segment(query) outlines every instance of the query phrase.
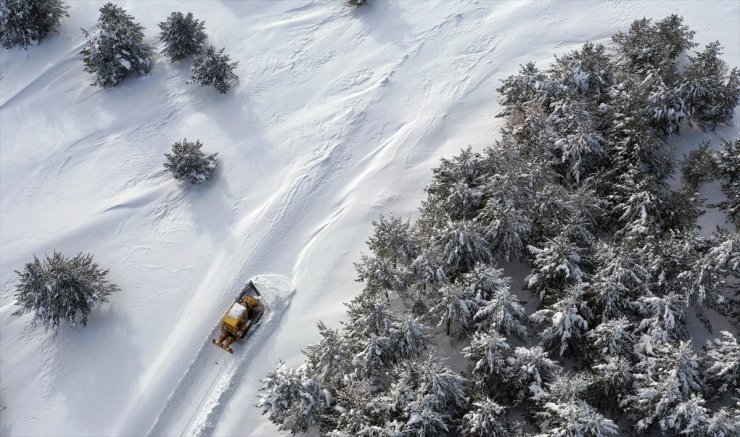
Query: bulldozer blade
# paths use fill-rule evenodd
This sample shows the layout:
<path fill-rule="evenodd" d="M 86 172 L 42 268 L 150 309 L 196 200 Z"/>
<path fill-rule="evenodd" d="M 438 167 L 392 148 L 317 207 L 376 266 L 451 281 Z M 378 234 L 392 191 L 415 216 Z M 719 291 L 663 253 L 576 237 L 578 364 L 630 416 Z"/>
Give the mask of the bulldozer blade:
<path fill-rule="evenodd" d="M 229 347 L 225 347 L 223 346 L 214 339 L 212 339 L 212 343 L 217 346 L 233 354 L 233 349 L 232 349 Z"/>

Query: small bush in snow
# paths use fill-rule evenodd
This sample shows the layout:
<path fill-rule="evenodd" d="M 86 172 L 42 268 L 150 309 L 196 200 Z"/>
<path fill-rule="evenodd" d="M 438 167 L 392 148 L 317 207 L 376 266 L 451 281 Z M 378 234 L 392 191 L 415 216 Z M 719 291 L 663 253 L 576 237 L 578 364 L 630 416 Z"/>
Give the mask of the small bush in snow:
<path fill-rule="evenodd" d="M 85 71 L 96 75 L 95 80 L 92 85 L 107 88 L 116 85 L 129 74 L 143 75 L 150 72 L 152 63 L 150 58 L 152 53 L 151 47 L 143 41 L 144 37 L 143 28 L 140 24 L 135 22 L 133 17 L 127 14 L 124 8 L 108 3 L 100 9 L 101 14 L 98 21 L 98 28 L 92 35 L 83 29 L 84 34 L 87 39 L 87 46 L 81 52 L 85 66 Z"/>
<path fill-rule="evenodd" d="M 172 145 L 172 154 L 165 154 L 167 161 L 164 165 L 165 169 L 171 172 L 177 180 L 189 182 L 193 184 L 199 184 L 209 179 L 217 165 L 216 154 L 206 155 L 201 151 L 202 144 L 198 139 L 194 142 L 190 142 L 185 139 L 181 142 L 177 142 Z"/>
<path fill-rule="evenodd" d="M 347 0 L 347 5 L 353 7 L 358 7 L 362 6 L 367 5 L 368 1 L 369 0 Z"/>
<path fill-rule="evenodd" d="M 231 81 L 238 79 L 234 71 L 239 61 L 231 62 L 229 56 L 223 53 L 225 48 L 216 51 L 214 47 L 210 46 L 205 52 L 203 56 L 195 60 L 192 67 L 192 82 L 198 83 L 202 86 L 213 85 L 221 94 L 225 93 L 229 90 Z"/>
<path fill-rule="evenodd" d="M 73 328 L 79 324 L 86 326 L 93 305 L 107 301 L 107 296 L 120 289 L 106 280 L 108 270 L 100 268 L 98 264 L 94 263 L 92 255 L 81 253 L 72 258 L 67 258 L 60 253 L 54 252 L 53 256 L 42 261 L 35 257 L 33 261 L 27 264 L 22 272 L 16 272 L 21 277 L 15 291 L 16 304 L 22 307 L 12 315 L 19 316 L 30 312 L 34 314 L 34 323 L 39 322 L 46 328 L 56 330 L 65 319 Z"/>
<path fill-rule="evenodd" d="M 188 12 L 186 16 L 179 12 L 172 12 L 165 22 L 158 23 L 161 30 L 160 38 L 164 43 L 163 53 L 173 61 L 178 61 L 201 52 L 207 38 L 203 21 L 195 19 L 192 13 Z"/>
<path fill-rule="evenodd" d="M 59 0 L 0 0 L 0 44 L 9 49 L 17 45 L 27 48 L 34 41 L 38 43 L 42 40 L 52 31 L 59 26 L 62 17 L 70 15 L 65 10 L 69 7 Z"/>

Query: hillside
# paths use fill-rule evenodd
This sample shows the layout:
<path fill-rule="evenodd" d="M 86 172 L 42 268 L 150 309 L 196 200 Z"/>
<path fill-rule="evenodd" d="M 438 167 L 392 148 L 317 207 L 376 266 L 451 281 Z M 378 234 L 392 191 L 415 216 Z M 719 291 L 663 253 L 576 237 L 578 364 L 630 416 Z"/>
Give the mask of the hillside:
<path fill-rule="evenodd" d="M 594 2 L 378 1 L 355 12 L 338 1 L 209 1 L 205 2 L 131 1 L 118 3 L 143 24 L 148 41 L 155 43 L 158 25 L 172 10 L 189 10 L 205 22 L 210 42 L 239 62 L 239 80 L 228 94 L 188 84 L 189 62 L 171 64 L 158 55 L 150 77 L 128 79 L 113 89 L 93 88 L 78 55 L 85 41 L 79 28 L 93 28 L 103 1 L 70 2 L 70 17 L 41 46 L 0 51 L 0 378 L 0 435 L 144 435 L 153 429 L 230 301 L 246 281 L 258 275 L 280 275 L 296 289 L 278 320 L 260 333 L 260 347 L 246 348 L 218 403 L 182 399 L 190 419 L 176 432 L 196 431 L 221 435 L 273 435 L 277 432 L 254 405 L 260 380 L 279 358 L 296 365 L 303 347 L 317 338 L 316 321 L 337 327 L 346 301 L 360 291 L 353 267 L 379 214 L 413 215 L 439 159 L 470 145 L 477 150 L 491 144 L 500 126 L 495 90 L 502 79 L 530 60 L 546 65 L 555 56 L 589 41 L 604 42 L 635 19 L 678 13 L 697 34 L 695 42 L 723 41 L 727 63 L 740 66 L 740 6 L 735 2 Z M 90 250 L 122 290 L 94 314 L 85 329 L 61 329 L 56 336 L 28 325 L 29 317 L 12 317 L 15 272 L 33 257 L 56 250 L 71 254 Z M 171 143 L 186 137 L 203 141 L 205 151 L 220 153 L 215 178 L 200 187 L 183 186 L 163 171 L 162 163 Z M 690 130 L 675 139 L 678 157 L 696 146 Z M 737 138 L 739 125 L 714 131 L 714 138 Z"/>

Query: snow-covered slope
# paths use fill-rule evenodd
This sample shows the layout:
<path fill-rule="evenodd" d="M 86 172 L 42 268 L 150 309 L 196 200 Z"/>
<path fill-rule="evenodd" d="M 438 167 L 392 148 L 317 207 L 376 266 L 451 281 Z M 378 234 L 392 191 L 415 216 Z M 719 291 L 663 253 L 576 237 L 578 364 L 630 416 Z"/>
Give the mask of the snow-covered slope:
<path fill-rule="evenodd" d="M 740 5 L 736 2 L 550 2 L 426 1 L 376 0 L 368 7 L 351 11 L 341 0 L 159 1 L 117 1 L 145 26 L 148 39 L 154 43 L 158 24 L 173 10 L 189 10 L 205 21 L 211 43 L 239 61 L 239 80 L 227 95 L 187 84 L 189 63 L 171 64 L 158 58 L 150 77 L 128 79 L 111 90 L 93 88 L 77 54 L 84 42 L 79 28 L 93 28 L 103 1 L 74 1 L 60 31 L 36 47 L 0 51 L 0 435 L 138 435 L 170 432 L 168 411 L 202 345 L 243 282 L 256 275 L 275 274 L 291 278 L 297 292 L 258 347 L 241 348 L 247 358 L 218 407 L 183 407 L 192 430 L 221 435 L 274 435 L 276 431 L 253 406 L 260 379 L 279 358 L 297 364 L 301 348 L 318 336 L 314 324 L 320 319 L 336 327 L 348 300 L 359 290 L 352 267 L 371 229 L 371 221 L 381 214 L 413 215 L 436 162 L 469 144 L 478 149 L 493 142 L 498 126 L 495 88 L 501 79 L 529 60 L 542 64 L 585 41 L 602 41 L 637 18 L 682 14 L 701 44 L 717 39 L 725 43 L 725 60 L 740 66 Z M 91 251 L 122 289 L 79 330 L 63 329 L 55 336 L 28 325 L 29 317 L 12 318 L 14 273 L 34 256 L 53 252 Z M 162 171 L 163 155 L 174 141 L 185 138 L 202 140 L 206 152 L 219 152 L 220 163 L 214 179 L 200 187 L 182 186 Z M 737 127 L 718 129 L 715 136 L 737 137 Z M 679 139 L 682 147 L 692 148 L 691 141 Z M 184 406 L 195 399 L 175 399 Z"/>

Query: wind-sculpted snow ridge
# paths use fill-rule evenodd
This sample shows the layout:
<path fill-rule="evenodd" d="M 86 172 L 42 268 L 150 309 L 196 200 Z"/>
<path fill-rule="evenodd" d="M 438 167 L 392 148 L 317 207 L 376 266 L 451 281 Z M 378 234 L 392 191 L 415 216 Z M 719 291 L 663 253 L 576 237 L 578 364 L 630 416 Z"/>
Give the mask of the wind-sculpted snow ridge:
<path fill-rule="evenodd" d="M 250 371 L 249 367 L 250 359 L 259 354 L 260 348 L 269 340 L 272 333 L 278 326 L 295 292 L 293 285 L 288 278 L 277 275 L 261 275 L 252 279 L 262 296 L 262 300 L 266 308 L 266 312 L 254 329 L 242 343 L 236 343 L 233 354 L 228 353 L 212 344 L 211 339 L 217 338 L 220 332 L 220 322 L 216 325 L 170 396 L 163 410 L 158 414 L 154 424 L 146 435 L 155 436 L 201 435 L 213 429 L 224 405 L 228 402 L 240 378 Z"/>

